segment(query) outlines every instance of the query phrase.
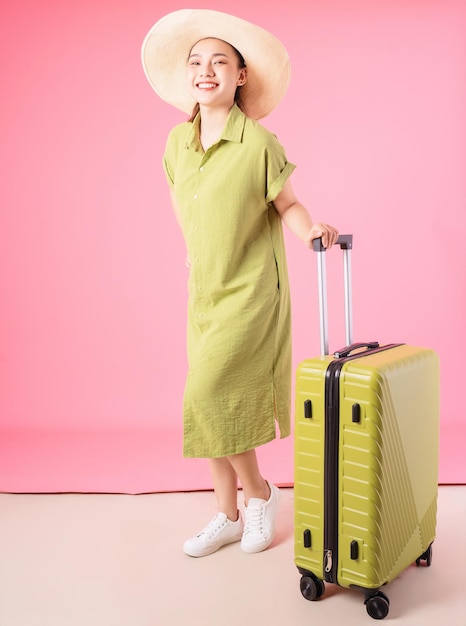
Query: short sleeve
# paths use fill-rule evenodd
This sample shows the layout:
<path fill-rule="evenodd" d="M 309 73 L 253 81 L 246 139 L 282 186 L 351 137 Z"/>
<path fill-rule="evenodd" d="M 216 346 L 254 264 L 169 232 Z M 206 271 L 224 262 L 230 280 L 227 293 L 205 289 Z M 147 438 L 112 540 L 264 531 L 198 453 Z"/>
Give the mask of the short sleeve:
<path fill-rule="evenodd" d="M 266 195 L 266 202 L 272 202 L 279 194 L 283 188 L 285 183 L 296 167 L 296 166 L 287 160 L 284 148 L 281 145 L 275 135 L 271 135 L 267 145 L 266 154 L 267 182 Z"/>

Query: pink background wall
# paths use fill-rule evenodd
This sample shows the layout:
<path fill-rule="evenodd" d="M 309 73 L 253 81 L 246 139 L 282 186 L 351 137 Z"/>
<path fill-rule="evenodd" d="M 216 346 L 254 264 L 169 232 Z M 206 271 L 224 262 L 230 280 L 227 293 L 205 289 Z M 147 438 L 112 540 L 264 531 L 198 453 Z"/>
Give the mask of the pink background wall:
<path fill-rule="evenodd" d="M 162 14 L 185 6 L 182 2 L 146 0 L 23 0 L 19 2 L 0 2 L 2 96 L 0 103 L 2 178 L 0 202 L 0 491 L 146 491 L 205 488 L 211 486 L 204 461 L 181 459 L 181 402 L 185 371 L 185 332 L 186 275 L 184 246 L 170 208 L 160 161 L 167 132 L 183 115 L 157 99 L 145 79 L 140 65 L 140 46 L 145 33 Z M 328 220 L 356 237 L 353 257 L 355 340 L 402 341 L 435 348 L 441 358 L 441 482 L 465 482 L 465 409 L 462 400 L 465 340 L 466 115 L 466 3 L 452 0 L 311 0 L 268 3 L 266 14 L 258 3 L 205 0 L 201 6 L 234 12 L 275 32 L 288 48 L 294 69 L 291 87 L 283 103 L 263 123 L 276 133 L 298 168 L 293 176 L 295 190 L 316 219 Z M 315 257 L 287 233 L 294 313 L 294 363 L 319 352 Z M 292 482 L 292 438 L 260 450 L 265 473 L 279 484 Z M 333 275 L 330 305 L 331 349 L 344 345 L 339 254 L 328 253 L 329 276 Z"/>

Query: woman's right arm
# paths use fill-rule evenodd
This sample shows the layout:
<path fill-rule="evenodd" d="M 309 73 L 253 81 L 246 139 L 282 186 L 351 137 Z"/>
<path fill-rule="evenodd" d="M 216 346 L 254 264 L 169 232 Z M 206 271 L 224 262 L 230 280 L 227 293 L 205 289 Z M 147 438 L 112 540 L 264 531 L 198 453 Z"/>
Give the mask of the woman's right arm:
<path fill-rule="evenodd" d="M 180 211 L 175 194 L 172 188 L 170 188 L 169 192 L 170 196 L 170 200 L 176 217 L 177 222 L 181 230 L 182 230 L 181 221 L 181 215 Z M 185 264 L 188 269 L 191 269 L 191 262 L 188 256 L 186 259 Z"/>
<path fill-rule="evenodd" d="M 171 203 L 178 223 L 181 229 L 181 216 L 180 211 L 174 191 L 171 187 L 169 190 L 170 198 Z"/>

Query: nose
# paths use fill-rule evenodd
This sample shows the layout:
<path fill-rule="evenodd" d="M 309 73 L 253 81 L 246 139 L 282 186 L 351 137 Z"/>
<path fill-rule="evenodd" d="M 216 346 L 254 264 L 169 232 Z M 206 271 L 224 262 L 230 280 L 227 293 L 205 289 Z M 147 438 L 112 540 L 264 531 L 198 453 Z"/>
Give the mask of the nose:
<path fill-rule="evenodd" d="M 201 68 L 200 75 L 203 76 L 211 76 L 215 73 L 214 72 L 212 65 L 208 64 L 210 65 L 205 65 L 205 66 Z"/>

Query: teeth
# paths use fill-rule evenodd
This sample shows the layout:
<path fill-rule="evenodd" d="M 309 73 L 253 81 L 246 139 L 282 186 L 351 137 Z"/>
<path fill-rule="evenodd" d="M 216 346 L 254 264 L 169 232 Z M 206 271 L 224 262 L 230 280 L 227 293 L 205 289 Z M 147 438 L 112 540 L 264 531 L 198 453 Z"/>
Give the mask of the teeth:
<path fill-rule="evenodd" d="M 216 84 L 212 83 L 199 83 L 198 86 L 198 88 L 207 89 L 212 89 L 216 87 Z"/>

